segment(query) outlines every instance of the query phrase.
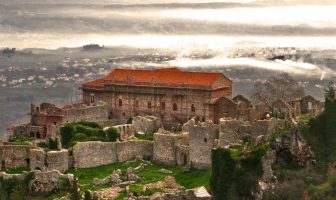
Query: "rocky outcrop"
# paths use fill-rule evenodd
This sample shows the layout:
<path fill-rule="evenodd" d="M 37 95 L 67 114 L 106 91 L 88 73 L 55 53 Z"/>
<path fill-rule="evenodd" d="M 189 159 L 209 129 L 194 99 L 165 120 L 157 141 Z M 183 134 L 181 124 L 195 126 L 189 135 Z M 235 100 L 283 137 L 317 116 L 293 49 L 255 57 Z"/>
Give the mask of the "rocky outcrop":
<path fill-rule="evenodd" d="M 105 179 L 94 178 L 92 182 L 93 185 L 104 185 L 108 183 L 116 184 L 120 184 L 122 182 L 121 177 L 122 174 L 120 170 L 114 170 L 112 174 L 104 178 Z"/>
<path fill-rule="evenodd" d="M 212 197 L 208 192 L 204 186 L 198 188 L 187 190 L 186 193 L 186 199 L 191 200 L 211 200 L 212 198 Z"/>
<path fill-rule="evenodd" d="M 272 143 L 271 148 L 275 150 L 277 154 L 277 156 L 281 156 L 281 154 L 282 154 L 289 157 L 294 161 L 300 166 L 303 167 L 307 167 L 312 166 L 315 162 L 315 155 L 314 155 L 306 141 L 297 129 L 294 129 L 285 134 L 283 134 L 279 137 Z"/>
<path fill-rule="evenodd" d="M 293 162 L 300 167 L 311 167 L 315 162 L 315 156 L 306 141 L 300 133 L 297 127 L 295 127 L 282 134 L 275 139 L 270 145 L 266 154 L 263 156 L 262 161 L 263 176 L 259 182 L 259 190 L 255 194 L 255 198 L 262 198 L 264 191 L 271 189 L 276 187 L 277 183 L 277 177 L 275 177 L 272 168 L 272 164 L 274 164 L 278 159 L 285 160 L 285 162 L 292 162 L 286 164 L 291 164 Z"/>
<path fill-rule="evenodd" d="M 164 180 L 156 182 L 157 183 L 151 183 L 144 186 L 144 190 L 146 191 L 148 189 L 158 189 L 162 191 L 164 193 L 177 193 L 184 190 L 184 187 L 183 187 L 176 183 L 176 181 L 174 177 L 170 176 L 166 176 Z"/>

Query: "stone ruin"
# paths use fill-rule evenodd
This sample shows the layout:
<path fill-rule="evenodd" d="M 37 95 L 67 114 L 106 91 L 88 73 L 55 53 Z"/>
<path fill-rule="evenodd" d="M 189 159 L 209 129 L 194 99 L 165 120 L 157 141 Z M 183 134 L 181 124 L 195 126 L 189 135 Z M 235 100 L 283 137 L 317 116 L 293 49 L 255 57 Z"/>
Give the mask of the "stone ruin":
<path fill-rule="evenodd" d="M 201 169 L 205 169 L 211 167 L 211 154 L 215 144 L 215 141 L 218 137 L 219 132 L 218 125 L 215 124 L 210 121 L 208 121 L 201 123 L 199 122 L 190 129 L 189 136 L 189 142 L 190 166 L 194 168 Z"/>
<path fill-rule="evenodd" d="M 37 171 L 25 172 L 21 174 L 8 174 L 4 172 L 0 172 L 0 178 L 2 178 L 5 180 L 16 179 L 14 180 L 22 181 L 26 180 L 28 176 L 29 178 L 27 188 L 29 189 L 28 193 L 34 196 L 39 196 L 41 195 L 46 196 L 51 194 L 55 191 L 59 191 L 57 190 L 61 189 L 64 191 L 68 191 L 72 189 L 73 185 L 74 178 L 73 175 L 69 174 L 61 174 L 59 171 L 55 170 L 44 172 L 43 172 L 36 170 Z"/>
<path fill-rule="evenodd" d="M 37 147 L 26 145 L 4 144 L 5 143 L 3 143 L 0 147 L 0 169 L 5 168 L 13 168 L 29 166 L 30 162 L 30 150 L 35 148 Z"/>
<path fill-rule="evenodd" d="M 141 117 L 143 116 L 136 116 L 138 117 L 133 117 L 132 124 L 135 130 L 135 133 L 140 134 L 144 134 L 155 133 L 160 129 L 158 128 L 162 128 L 162 123 L 160 119 L 156 117 L 152 116 L 147 116 Z"/>
<path fill-rule="evenodd" d="M 176 134 L 169 131 L 163 130 L 165 129 L 161 129 L 156 133 L 154 134 L 153 161 L 157 163 L 168 165 L 174 165 L 179 164 L 184 165 L 182 164 L 187 164 L 189 160 L 189 143 L 188 141 L 189 135 L 188 133 L 184 133 Z M 183 152 L 183 148 L 187 149 Z"/>
<path fill-rule="evenodd" d="M 36 170 L 40 170 L 44 172 L 46 171 L 57 170 L 62 173 L 66 172 L 69 168 L 69 154 L 68 150 L 64 149 L 63 149 L 59 151 L 50 151 L 46 152 L 42 149 L 32 149 L 30 152 L 30 161 L 31 161 L 30 165 L 31 169 Z"/>
<path fill-rule="evenodd" d="M 80 142 L 75 145 L 72 150 L 68 150 L 44 152 L 42 149 L 32 149 L 25 147 L 24 150 L 20 150 L 20 155 L 15 155 L 13 163 L 20 163 L 12 166 L 20 166 L 26 163 L 26 159 L 29 159 L 31 168 L 41 170 L 41 173 L 56 170 L 63 172 L 67 171 L 69 167 L 86 168 L 143 158 L 150 160 L 156 163 L 168 165 L 182 165 L 187 171 L 190 167 L 198 169 L 205 169 L 211 167 L 211 154 L 213 148 L 226 148 L 232 145 L 242 144 L 245 138 L 249 138 L 257 144 L 265 141 L 277 130 L 285 127 L 290 123 L 283 120 L 273 118 L 264 120 L 259 120 L 252 122 L 221 118 L 219 124 L 215 124 L 210 121 L 203 122 L 199 121 L 197 117 L 193 118 L 182 126 L 181 132 L 171 132 L 160 128 L 159 121 L 154 118 L 136 118 L 132 124 L 127 124 L 116 126 L 122 130 L 125 126 L 123 141 L 115 142 Z M 293 133 L 281 135 L 272 143 L 271 147 L 262 160 L 262 164 L 264 173 L 260 184 L 263 185 L 269 181 L 274 179 L 273 172 L 271 167 L 279 153 L 284 152 L 290 153 L 300 166 L 311 166 L 314 162 L 314 156 L 309 147 L 298 131 Z M 109 176 L 102 179 L 95 179 L 93 184 L 99 184 L 109 182 L 116 184 L 121 184 L 124 180 L 135 181 L 140 177 L 132 176 L 131 171 L 126 178 L 116 170 Z M 132 134 L 127 133 L 127 131 L 137 131 L 147 133 L 155 130 L 154 137 L 154 141 L 145 141 L 134 139 Z M 190 196 L 195 196 L 196 200 L 204 198 L 196 195 L 203 192 L 198 192 L 195 190 L 190 192 Z M 9 155 L 11 150 L 4 150 L 3 146 L 0 146 L 0 153 Z M 209 199 L 205 194 L 204 199 Z M 14 161 L 17 157 L 19 161 Z M 129 130 L 126 129 L 128 125 Z"/>
<path fill-rule="evenodd" d="M 283 120 L 272 118 L 265 120 L 258 120 L 253 122 L 234 120 L 222 118 L 219 123 L 219 130 L 218 147 L 224 147 L 228 145 L 241 144 L 244 138 L 248 137 L 254 139 L 252 140 L 257 140 L 263 137 L 265 138 L 271 135 L 275 130 L 286 127 L 286 122 Z"/>
<path fill-rule="evenodd" d="M 119 162 L 122 162 L 136 159 L 137 158 L 145 158 L 151 161 L 153 154 L 153 141 L 132 140 L 127 141 L 119 142 L 101 142 L 97 141 L 87 142 L 82 142 L 78 143 L 73 147 L 73 151 L 74 167 L 79 168 L 87 168 Z"/>

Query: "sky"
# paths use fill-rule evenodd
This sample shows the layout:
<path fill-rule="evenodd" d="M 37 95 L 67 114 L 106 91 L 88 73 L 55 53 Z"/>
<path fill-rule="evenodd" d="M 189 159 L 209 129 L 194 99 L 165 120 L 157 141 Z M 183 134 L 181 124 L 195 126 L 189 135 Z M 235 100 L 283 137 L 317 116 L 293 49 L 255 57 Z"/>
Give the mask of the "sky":
<path fill-rule="evenodd" d="M 264 1 L 244 0 L 219 0 L 215 1 L 203 0 L 164 0 L 118 0 L 28 0 L 0 0 L 0 47 L 33 48 L 41 48 L 56 49 L 60 47 L 75 47 L 90 43 L 96 43 L 108 46 L 117 46 L 124 45 L 139 48 L 201 49 L 218 50 L 233 47 L 256 46 L 287 47 L 318 48 L 336 48 L 336 0 L 268 0 Z"/>

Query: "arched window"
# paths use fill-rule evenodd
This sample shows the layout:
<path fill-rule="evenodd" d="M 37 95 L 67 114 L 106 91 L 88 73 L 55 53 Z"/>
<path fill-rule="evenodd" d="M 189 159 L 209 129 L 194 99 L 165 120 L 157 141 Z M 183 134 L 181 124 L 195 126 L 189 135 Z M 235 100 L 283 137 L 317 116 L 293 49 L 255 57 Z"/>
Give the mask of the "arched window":
<path fill-rule="evenodd" d="M 95 98 L 94 94 L 91 94 L 90 98 L 90 102 L 93 103 L 94 103 L 95 99 Z"/>
<path fill-rule="evenodd" d="M 135 107 L 138 108 L 139 106 L 139 101 L 137 99 L 135 102 Z"/>
<path fill-rule="evenodd" d="M 161 109 L 164 110 L 165 110 L 165 102 L 162 102 L 161 105 Z"/>
<path fill-rule="evenodd" d="M 119 107 L 122 107 L 123 101 L 122 103 L 122 99 L 119 99 Z"/>
<path fill-rule="evenodd" d="M 148 102 L 148 109 L 151 109 L 152 107 L 151 102 Z"/>
<path fill-rule="evenodd" d="M 173 111 L 177 111 L 177 104 L 175 102 L 173 105 Z"/>
<path fill-rule="evenodd" d="M 191 112 L 195 112 L 195 107 L 193 103 L 191 106 Z"/>

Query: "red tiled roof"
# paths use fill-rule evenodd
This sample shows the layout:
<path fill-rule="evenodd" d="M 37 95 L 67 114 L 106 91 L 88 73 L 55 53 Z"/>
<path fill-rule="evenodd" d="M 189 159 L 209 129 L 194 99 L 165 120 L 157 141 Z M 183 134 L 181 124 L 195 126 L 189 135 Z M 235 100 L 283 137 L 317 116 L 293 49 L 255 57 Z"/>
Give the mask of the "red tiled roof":
<path fill-rule="evenodd" d="M 182 71 L 176 68 L 162 68 L 164 69 L 148 70 L 143 70 L 121 69 L 115 69 L 109 73 L 106 77 L 96 80 L 92 81 L 82 84 L 83 87 L 91 87 L 100 88 L 104 87 L 104 83 L 111 81 L 117 83 L 129 83 L 141 85 L 151 85 L 174 86 L 179 86 L 184 85 L 200 87 L 209 87 L 213 85 L 217 80 L 223 77 L 226 78 L 223 74 L 219 73 L 197 72 L 190 72 Z"/>

